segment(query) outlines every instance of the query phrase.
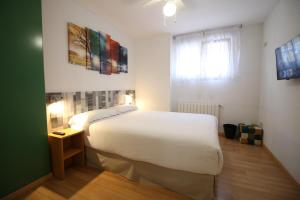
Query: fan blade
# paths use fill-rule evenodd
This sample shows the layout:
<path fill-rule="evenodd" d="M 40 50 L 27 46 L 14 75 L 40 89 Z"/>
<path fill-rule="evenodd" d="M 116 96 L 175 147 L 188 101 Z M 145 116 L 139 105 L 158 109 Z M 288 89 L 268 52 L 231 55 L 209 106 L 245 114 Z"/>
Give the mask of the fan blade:
<path fill-rule="evenodd" d="M 151 0 L 145 3 L 144 4 L 145 8 L 147 6 L 151 6 L 160 2 L 164 0 Z"/>
<path fill-rule="evenodd" d="M 175 2 L 177 6 L 178 10 L 179 9 L 185 8 L 185 5 L 182 0 L 175 0 Z"/>

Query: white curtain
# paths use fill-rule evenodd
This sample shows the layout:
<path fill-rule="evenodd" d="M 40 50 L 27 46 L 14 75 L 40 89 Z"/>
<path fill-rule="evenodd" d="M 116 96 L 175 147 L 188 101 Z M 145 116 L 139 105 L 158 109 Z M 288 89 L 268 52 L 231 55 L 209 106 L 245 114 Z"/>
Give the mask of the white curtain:
<path fill-rule="evenodd" d="M 224 80 L 233 79 L 238 72 L 238 68 L 240 55 L 240 28 L 235 27 L 235 28 L 220 29 L 198 33 L 176 36 L 173 43 L 173 72 L 172 77 L 177 81 L 184 81 L 219 80 Z"/>

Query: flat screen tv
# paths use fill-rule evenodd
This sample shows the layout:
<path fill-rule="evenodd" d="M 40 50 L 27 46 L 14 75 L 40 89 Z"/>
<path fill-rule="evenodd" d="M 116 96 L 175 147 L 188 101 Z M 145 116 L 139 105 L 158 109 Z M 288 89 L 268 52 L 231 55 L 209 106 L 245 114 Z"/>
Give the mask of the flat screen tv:
<path fill-rule="evenodd" d="M 299 35 L 290 41 L 284 44 L 280 47 L 275 50 L 276 57 L 277 77 L 278 80 L 282 80 L 287 79 L 285 80 L 296 78 L 300 78 L 300 35 Z"/>

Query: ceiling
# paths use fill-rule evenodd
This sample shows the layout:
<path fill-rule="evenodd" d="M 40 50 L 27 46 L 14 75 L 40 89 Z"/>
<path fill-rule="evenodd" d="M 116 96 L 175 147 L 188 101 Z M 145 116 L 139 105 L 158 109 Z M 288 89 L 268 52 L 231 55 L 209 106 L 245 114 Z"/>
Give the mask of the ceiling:
<path fill-rule="evenodd" d="M 174 35 L 184 33 L 207 29 L 227 26 L 239 24 L 256 24 L 264 22 L 264 21 L 278 0 L 182 0 L 186 6 L 178 11 L 176 23 L 172 20 L 168 20 L 166 25 L 164 25 L 164 18 L 162 12 L 162 8 L 165 1 L 163 0 L 159 3 L 149 6 L 144 6 L 143 3 L 148 0 L 75 0 L 101 17 L 106 19 L 120 30 L 128 34 L 133 37 L 142 37 L 167 32 Z"/>

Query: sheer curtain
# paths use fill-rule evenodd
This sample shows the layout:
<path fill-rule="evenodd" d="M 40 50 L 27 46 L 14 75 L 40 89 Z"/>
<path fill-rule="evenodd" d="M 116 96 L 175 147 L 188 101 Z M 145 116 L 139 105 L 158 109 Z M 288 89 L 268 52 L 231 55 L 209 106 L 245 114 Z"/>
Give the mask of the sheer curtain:
<path fill-rule="evenodd" d="M 216 30 L 184 35 L 178 36 L 175 37 L 173 43 L 173 72 L 172 77 L 177 81 L 196 81 L 207 80 L 225 80 L 232 79 L 237 75 L 240 55 L 240 28 L 235 27 L 235 28 L 220 29 Z"/>

